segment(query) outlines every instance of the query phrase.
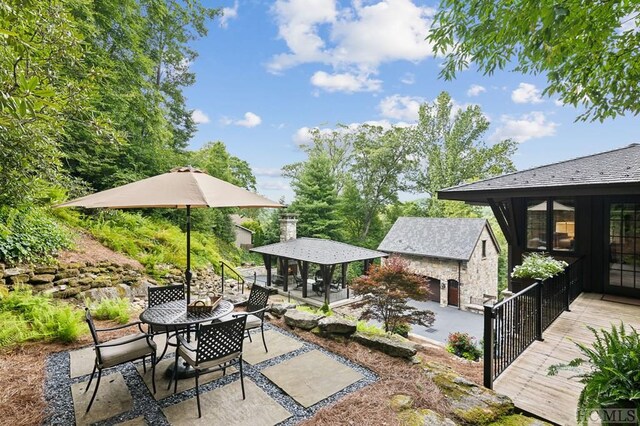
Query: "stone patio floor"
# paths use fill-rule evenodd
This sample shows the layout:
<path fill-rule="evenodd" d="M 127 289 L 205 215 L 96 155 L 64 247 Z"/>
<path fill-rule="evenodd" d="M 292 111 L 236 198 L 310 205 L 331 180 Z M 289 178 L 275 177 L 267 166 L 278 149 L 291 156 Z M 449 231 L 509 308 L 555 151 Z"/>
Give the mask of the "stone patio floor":
<path fill-rule="evenodd" d="M 92 347 L 52 355 L 48 360 L 45 393 L 49 407 L 49 416 L 45 424 L 86 425 L 90 424 L 107 425 L 250 425 L 293 425 L 313 416 L 316 411 L 335 402 L 344 396 L 376 381 L 377 377 L 369 370 L 318 346 L 299 339 L 291 333 L 267 324 L 265 332 L 269 352 L 265 353 L 259 333 L 252 333 L 253 341 L 245 340 L 243 365 L 246 399 L 242 399 L 238 369 L 229 369 L 225 377 L 219 372 L 201 376 L 200 383 L 202 418 L 197 417 L 194 379 L 179 380 L 177 393 L 167 390 L 168 381 L 164 376 L 167 366 L 173 362 L 173 347 L 156 368 L 156 395 L 152 393 L 151 372 L 147 361 L 147 373 L 143 372 L 142 362 L 131 363 L 105 370 L 95 402 L 88 414 L 84 413 L 95 385 L 96 379 L 87 393 L 83 392 L 93 367 L 94 355 Z M 159 350 L 164 347 L 163 336 L 156 336 Z"/>

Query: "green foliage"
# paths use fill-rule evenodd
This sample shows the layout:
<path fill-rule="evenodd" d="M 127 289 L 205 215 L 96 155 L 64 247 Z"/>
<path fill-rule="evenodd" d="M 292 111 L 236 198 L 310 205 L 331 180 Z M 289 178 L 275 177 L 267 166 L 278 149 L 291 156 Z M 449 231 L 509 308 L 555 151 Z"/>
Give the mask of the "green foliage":
<path fill-rule="evenodd" d="M 534 2 L 522 0 L 483 0 L 471 2 L 452 0 L 441 0 L 428 40 L 433 43 L 435 52 L 445 57 L 441 76 L 450 80 L 473 63 L 483 74 L 491 74 L 497 69 L 509 68 L 515 62 L 514 71 L 546 76 L 548 84 L 543 93 L 549 95 L 558 94 L 563 102 L 575 106 L 582 104 L 587 110 L 577 118 L 584 119 L 602 120 L 629 112 L 637 115 L 640 111 L 640 91 L 635 76 L 640 68 L 634 53 L 640 49 L 640 40 L 635 29 L 640 23 L 638 2 L 584 2 L 580 0 L 557 1 L 543 0 Z"/>
<path fill-rule="evenodd" d="M 246 219 L 240 225 L 252 231 L 253 233 L 252 240 L 254 246 L 259 247 L 264 245 L 265 238 L 263 229 L 261 224 L 258 220 L 252 219 Z"/>
<path fill-rule="evenodd" d="M 594 334 L 595 340 L 591 347 L 581 343 L 575 343 L 585 358 L 577 358 L 566 364 L 560 364 L 549 367 L 548 374 L 555 375 L 560 369 L 575 368 L 582 366 L 587 370 L 578 374 L 581 383 L 585 385 L 579 396 L 577 411 L 578 422 L 587 425 L 591 413 L 600 409 L 613 408 L 640 408 L 640 336 L 632 326 L 631 332 L 627 332 L 622 322 L 619 327 L 612 324 L 611 332 L 603 329 L 598 331 L 588 326 L 589 330 Z"/>
<path fill-rule="evenodd" d="M 384 330 L 378 326 L 370 323 L 366 321 L 357 321 L 356 328 L 357 332 L 377 336 L 385 336 L 386 334 Z"/>
<path fill-rule="evenodd" d="M 324 304 L 323 306 L 319 308 L 308 305 L 299 305 L 295 308 L 300 311 L 310 313 L 316 315 L 323 315 L 328 317 L 334 315 L 334 312 L 329 308 L 331 307 L 326 306 L 326 310 Z"/>
<path fill-rule="evenodd" d="M 446 350 L 450 353 L 468 360 L 477 361 L 482 356 L 482 352 L 475 342 L 475 338 L 466 333 L 459 332 L 449 333 Z"/>
<path fill-rule="evenodd" d="M 544 280 L 549 278 L 562 272 L 568 265 L 565 261 L 557 260 L 543 253 L 532 252 L 524 257 L 522 264 L 515 266 L 511 274 L 512 278 L 533 278 L 539 280 Z"/>
<path fill-rule="evenodd" d="M 394 325 L 394 326 L 390 331 L 395 334 L 397 334 L 403 337 L 407 338 L 409 333 L 410 331 L 411 333 L 411 325 L 406 323 L 398 323 Z"/>
<path fill-rule="evenodd" d="M 11 263 L 49 261 L 57 251 L 71 246 L 71 238 L 68 230 L 57 222 L 46 208 L 34 207 L 11 208 L 6 206 L 0 208 L 0 262 Z"/>
<path fill-rule="evenodd" d="M 180 228 L 164 219 L 145 216 L 139 213 L 126 212 L 114 210 L 105 210 L 93 216 L 88 216 L 81 220 L 83 226 L 104 245 L 116 251 L 124 253 L 139 261 L 145 266 L 148 273 L 154 276 L 159 276 L 165 273 L 163 267 L 170 265 L 184 269 L 186 265 L 186 235 Z M 223 258 L 231 264 L 238 264 L 240 256 L 239 250 L 215 237 L 212 233 L 193 231 L 191 235 L 191 255 L 192 269 L 199 269 L 212 265 L 219 271 L 220 262 Z"/>
<path fill-rule="evenodd" d="M 131 308 L 129 300 L 126 298 L 116 298 L 114 299 L 106 298 L 94 305 L 90 306 L 91 313 L 95 319 L 104 320 L 114 320 L 121 324 L 125 324 L 129 322 L 130 318 L 130 312 Z"/>
<path fill-rule="evenodd" d="M 48 297 L 41 295 L 34 295 L 29 287 L 18 287 L 13 291 L 0 297 L 0 320 L 2 325 L 0 335 L 0 346 L 18 343 L 29 340 L 55 340 L 67 343 L 74 341 L 82 334 L 86 332 L 86 325 L 81 311 L 63 303 L 55 303 Z"/>
<path fill-rule="evenodd" d="M 309 158 L 296 178 L 291 183 L 296 193 L 296 197 L 290 208 L 293 212 L 300 214 L 297 228 L 298 236 L 321 238 L 339 240 L 340 238 L 339 220 L 337 213 L 337 193 L 335 188 L 336 184 L 331 172 L 330 159 L 325 155 L 319 154 Z"/>
<path fill-rule="evenodd" d="M 396 327 L 403 323 L 418 324 L 428 327 L 432 324 L 435 318 L 433 312 L 427 310 L 421 311 L 407 304 L 410 299 L 421 301 L 428 300 L 429 294 L 426 281 L 423 277 L 413 274 L 408 269 L 408 262 L 398 257 L 391 257 L 384 261 L 383 265 L 371 265 L 367 275 L 357 278 L 351 283 L 351 287 L 355 294 L 362 297 L 361 301 L 355 303 L 354 307 L 366 307 L 361 317 L 366 320 L 375 319 L 383 322 L 385 331 L 391 331 Z"/>
<path fill-rule="evenodd" d="M 190 153 L 191 160 L 191 164 L 205 171 L 212 176 L 242 187 L 246 189 L 255 191 L 256 187 L 256 179 L 252 172 L 251 168 L 247 162 L 229 154 L 225 146 L 221 141 L 209 142 L 198 150 Z"/>

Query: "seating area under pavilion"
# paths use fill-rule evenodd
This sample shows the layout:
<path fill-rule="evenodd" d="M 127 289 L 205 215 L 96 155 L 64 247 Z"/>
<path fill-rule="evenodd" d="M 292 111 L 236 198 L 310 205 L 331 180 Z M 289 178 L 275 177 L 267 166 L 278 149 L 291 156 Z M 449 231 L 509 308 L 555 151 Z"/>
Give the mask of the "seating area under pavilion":
<path fill-rule="evenodd" d="M 323 296 L 323 302 L 329 305 L 337 303 L 350 297 L 347 279 L 347 268 L 350 263 L 363 261 L 365 272 L 373 260 L 380 258 L 387 257 L 387 253 L 381 252 L 330 240 L 314 238 L 298 238 L 282 242 L 254 248 L 250 250 L 262 255 L 267 273 L 266 278 L 266 285 L 270 287 L 280 285 L 279 291 L 288 294 L 300 292 L 301 299 L 311 299 L 312 295 Z M 318 266 L 316 273 L 309 273 L 313 264 Z M 273 274 L 273 264 L 274 260 L 277 266 L 277 273 Z M 340 265 L 340 276 L 336 277 L 336 267 Z"/>

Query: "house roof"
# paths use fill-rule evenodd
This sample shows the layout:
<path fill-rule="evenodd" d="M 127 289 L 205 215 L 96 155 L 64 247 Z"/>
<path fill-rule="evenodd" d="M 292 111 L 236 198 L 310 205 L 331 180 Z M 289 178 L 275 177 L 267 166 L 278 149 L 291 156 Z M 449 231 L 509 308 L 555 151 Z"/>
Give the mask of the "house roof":
<path fill-rule="evenodd" d="M 500 248 L 488 223 L 485 219 L 464 218 L 433 218 L 411 217 L 399 217 L 377 249 L 387 252 L 466 261 L 470 259 L 484 228 L 487 227 L 494 245 L 499 252 Z"/>
<path fill-rule="evenodd" d="M 484 201 L 492 195 L 529 193 L 542 189 L 548 193 L 555 192 L 559 194 L 566 190 L 568 195 L 573 193 L 567 191 L 576 191 L 582 194 L 592 194 L 607 193 L 614 186 L 621 188 L 632 186 L 636 189 L 640 182 L 640 144 L 631 144 L 626 147 L 542 166 L 444 189 L 438 192 L 438 198 L 471 201 Z"/>
<path fill-rule="evenodd" d="M 245 227 L 241 225 L 244 222 L 249 220 L 250 219 L 244 217 L 237 214 L 231 214 L 229 216 L 234 226 L 238 228 L 254 234 L 254 231 Z"/>
<path fill-rule="evenodd" d="M 282 242 L 254 248 L 249 251 L 292 259 L 305 261 L 322 265 L 331 265 L 384 257 L 388 257 L 387 253 L 368 249 L 330 240 L 311 238 L 298 238 Z"/>

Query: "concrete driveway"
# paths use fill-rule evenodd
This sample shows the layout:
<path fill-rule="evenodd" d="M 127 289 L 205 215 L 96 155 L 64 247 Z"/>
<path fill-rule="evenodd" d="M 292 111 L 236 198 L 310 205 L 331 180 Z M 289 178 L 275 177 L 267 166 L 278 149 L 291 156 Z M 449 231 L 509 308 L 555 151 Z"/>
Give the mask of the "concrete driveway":
<path fill-rule="evenodd" d="M 439 303 L 429 301 L 423 302 L 411 301 L 409 305 L 422 310 L 429 310 L 435 313 L 435 321 L 431 328 L 425 329 L 425 327 L 417 325 L 412 326 L 412 333 L 443 343 L 446 343 L 449 333 L 456 332 L 465 332 L 476 338 L 476 343 L 479 343 L 483 336 L 483 315 L 460 310 L 456 307 L 451 306 L 445 307 L 441 307 Z"/>

